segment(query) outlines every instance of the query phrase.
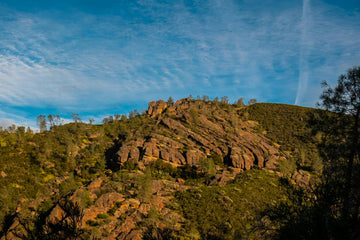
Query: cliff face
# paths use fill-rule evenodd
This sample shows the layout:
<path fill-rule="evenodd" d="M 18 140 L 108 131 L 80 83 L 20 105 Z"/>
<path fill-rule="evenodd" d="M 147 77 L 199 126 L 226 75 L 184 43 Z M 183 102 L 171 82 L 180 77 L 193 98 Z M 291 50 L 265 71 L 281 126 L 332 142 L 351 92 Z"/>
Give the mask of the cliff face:
<path fill-rule="evenodd" d="M 147 113 L 149 117 L 156 119 L 156 124 L 148 135 L 129 139 L 123 142 L 112 160 L 113 166 L 118 165 L 119 168 L 128 161 L 136 164 L 140 163 L 146 165 L 157 159 L 161 159 L 172 164 L 177 166 L 187 164 L 193 166 L 197 166 L 201 158 L 206 158 L 214 154 L 219 155 L 225 163 L 232 167 L 241 169 L 248 170 L 255 166 L 261 168 L 265 168 L 272 169 L 276 168 L 279 157 L 279 147 L 273 143 L 262 134 L 257 133 L 253 128 L 257 126 L 255 122 L 242 120 L 240 108 L 238 110 L 222 108 L 220 103 L 216 103 L 212 102 L 207 104 L 188 99 L 183 99 L 170 106 L 163 101 L 153 102 L 149 103 L 149 108 Z"/>

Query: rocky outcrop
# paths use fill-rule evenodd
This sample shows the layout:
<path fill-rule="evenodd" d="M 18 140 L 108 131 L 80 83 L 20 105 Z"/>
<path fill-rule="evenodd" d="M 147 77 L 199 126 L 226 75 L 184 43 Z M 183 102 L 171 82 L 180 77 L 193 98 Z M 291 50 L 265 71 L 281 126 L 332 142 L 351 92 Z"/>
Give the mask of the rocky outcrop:
<path fill-rule="evenodd" d="M 84 224 L 89 220 L 94 219 L 100 214 L 106 214 L 110 209 L 114 207 L 114 204 L 118 202 L 122 202 L 125 200 L 122 194 L 115 192 L 111 192 L 103 195 L 99 197 L 96 201 L 94 205 L 84 211 L 83 224 Z"/>
<path fill-rule="evenodd" d="M 207 158 L 214 154 L 220 155 L 224 162 L 233 167 L 245 170 L 250 169 L 255 166 L 262 168 L 276 169 L 277 165 L 277 160 L 279 155 L 279 146 L 271 143 L 272 142 L 252 129 L 258 125 L 254 122 L 248 121 L 243 121 L 237 111 L 229 112 L 212 103 L 199 105 L 196 101 L 188 99 L 184 99 L 169 107 L 163 100 L 149 103 L 148 115 L 152 118 L 156 116 L 158 120 L 149 136 L 131 136 L 137 140 L 123 141 L 113 160 L 116 164 L 112 165 L 122 166 L 125 162 L 130 161 L 135 164 L 142 162 L 141 166 L 146 165 L 155 160 L 160 159 L 171 163 L 175 165 L 181 165 L 188 164 L 192 166 L 197 166 L 201 158 Z M 172 108 L 169 111 L 163 112 L 166 107 Z M 141 130 L 136 133 L 141 134 Z"/>
<path fill-rule="evenodd" d="M 169 208 L 168 204 L 174 198 L 173 193 L 176 191 L 180 191 L 186 188 L 183 183 L 160 180 L 152 180 L 151 195 L 147 201 L 139 200 L 138 195 L 142 187 L 137 187 L 135 197 L 129 197 L 133 194 L 123 194 L 110 189 L 104 182 L 109 182 L 109 178 L 105 179 L 102 177 L 95 180 L 86 186 L 81 187 L 79 190 L 74 192 L 69 198 L 72 204 L 62 199 L 53 207 L 46 219 L 46 225 L 55 225 L 60 222 L 66 222 L 71 223 L 68 206 L 75 206 L 75 202 L 79 202 L 81 206 L 83 203 L 78 199 L 79 191 L 97 192 L 99 196 L 90 206 L 84 207 L 82 217 L 80 215 L 81 222 L 77 224 L 79 228 L 90 233 L 93 232 L 89 239 L 97 238 L 106 239 L 142 239 L 147 226 L 144 222 L 148 221 L 150 212 L 155 211 L 159 214 L 164 221 L 175 223 L 180 227 L 179 223 L 184 221 L 183 217 Z M 23 239 L 16 236 L 26 236 L 27 232 L 22 226 L 16 218 L 2 239 Z M 133 184 L 132 177 L 134 176 L 130 176 L 123 184 Z M 163 223 L 162 221 L 157 221 L 152 223 L 161 228 Z M 50 229 L 45 226 L 44 229 Z"/>
<path fill-rule="evenodd" d="M 147 113 L 149 117 L 153 118 L 160 114 L 166 109 L 168 105 L 165 101 L 161 100 L 157 101 L 149 102 L 149 107 Z"/>
<path fill-rule="evenodd" d="M 144 221 L 148 221 L 150 212 L 154 210 L 160 214 L 164 220 L 174 223 L 183 221 L 183 217 L 177 213 L 169 209 L 167 205 L 171 200 L 173 198 L 172 193 L 186 188 L 182 183 L 160 180 L 152 180 L 151 196 L 148 202 L 141 201 L 137 198 L 128 198 L 124 199 L 122 194 L 115 192 L 106 193 L 100 196 L 94 205 L 86 210 L 83 221 L 85 228 L 90 229 L 93 227 L 98 227 L 100 232 L 107 233 L 101 236 L 101 239 L 142 239 L 143 235 L 146 230 L 146 226 L 142 227 Z M 113 216 L 109 216 L 105 221 L 96 220 L 95 214 L 90 215 L 90 212 L 104 212 L 108 214 L 110 207 L 114 206 L 114 202 L 118 202 L 116 209 L 113 213 Z M 153 222 L 160 226 L 162 221 Z M 94 222 L 100 225 L 92 226 L 90 225 Z M 101 191 L 105 187 L 100 187 L 97 191 Z"/>

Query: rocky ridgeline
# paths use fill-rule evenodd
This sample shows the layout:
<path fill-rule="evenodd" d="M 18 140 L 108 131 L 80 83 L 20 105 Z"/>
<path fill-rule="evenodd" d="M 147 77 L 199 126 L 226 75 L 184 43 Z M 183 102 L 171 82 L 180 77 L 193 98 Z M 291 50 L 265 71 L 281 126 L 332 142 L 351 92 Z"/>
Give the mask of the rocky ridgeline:
<path fill-rule="evenodd" d="M 122 142 L 122 143 L 112 161 L 114 166 L 120 166 L 129 161 L 140 166 L 146 165 L 152 161 L 159 159 L 169 162 L 176 166 L 188 164 L 194 166 L 198 165 L 200 159 L 209 157 L 213 154 L 219 155 L 225 163 L 232 167 L 247 170 L 255 166 L 260 168 L 275 169 L 280 155 L 278 145 L 274 144 L 261 134 L 258 134 L 254 129 L 256 122 L 242 120 L 241 113 L 241 109 L 228 108 L 220 103 L 198 101 L 187 99 L 178 100 L 174 105 L 170 105 L 163 101 L 150 102 L 147 113 L 148 117 L 152 118 L 156 120 L 156 124 L 148 135 L 139 137 L 135 136 Z"/>

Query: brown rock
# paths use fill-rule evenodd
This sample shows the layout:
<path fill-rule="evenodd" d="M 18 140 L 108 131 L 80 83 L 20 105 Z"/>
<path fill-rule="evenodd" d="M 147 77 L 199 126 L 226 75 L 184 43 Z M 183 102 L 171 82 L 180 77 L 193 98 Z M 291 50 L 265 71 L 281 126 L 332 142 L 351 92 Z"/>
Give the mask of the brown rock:
<path fill-rule="evenodd" d="M 52 210 L 48 217 L 47 218 L 47 222 L 50 223 L 55 224 L 62 220 L 63 219 L 65 215 L 65 212 L 59 205 L 58 203 Z"/>
<path fill-rule="evenodd" d="M 129 152 L 128 160 L 132 160 L 135 163 L 137 163 L 139 159 L 140 155 L 139 149 L 136 147 L 132 147 Z"/>
<path fill-rule="evenodd" d="M 151 205 L 149 204 L 144 203 L 140 205 L 138 209 L 139 213 L 143 214 L 144 216 L 148 216 L 147 215 L 151 208 Z"/>
<path fill-rule="evenodd" d="M 0 174 L 4 179 L 7 175 L 4 171 L 1 171 Z"/>
<path fill-rule="evenodd" d="M 133 215 L 126 217 L 126 218 L 123 224 L 115 229 L 115 231 L 120 233 L 116 239 L 126 239 L 126 237 L 130 232 L 131 230 L 135 228 L 137 223 L 135 217 Z"/>
<path fill-rule="evenodd" d="M 280 158 L 274 155 L 273 155 L 269 157 L 268 157 L 265 163 L 265 168 L 269 169 L 273 169 L 274 170 L 278 168 L 279 164 L 278 159 Z"/>
<path fill-rule="evenodd" d="M 190 131 L 190 130 L 180 123 L 180 122 L 170 118 L 165 118 L 161 120 L 161 123 L 170 129 L 175 130 L 183 130 L 181 131 L 186 132 Z"/>
<path fill-rule="evenodd" d="M 128 159 L 130 148 L 127 146 L 124 146 L 120 147 L 120 148 L 117 153 L 119 163 L 123 163 L 127 161 Z"/>
<path fill-rule="evenodd" d="M 157 158 L 159 158 L 159 149 L 157 147 L 156 142 L 146 142 L 144 145 L 144 155 L 147 156 Z"/>
<path fill-rule="evenodd" d="M 96 179 L 90 183 L 87 187 L 89 190 L 92 190 L 100 188 L 103 182 L 103 179 L 100 177 Z"/>
<path fill-rule="evenodd" d="M 222 186 L 226 185 L 229 181 L 234 179 L 234 177 L 232 177 L 229 171 L 224 171 L 220 174 L 216 174 L 213 180 L 211 181 L 209 185 L 218 185 Z"/>
<path fill-rule="evenodd" d="M 175 164 L 181 165 L 186 163 L 184 156 L 176 149 L 170 148 L 160 149 L 160 158 L 164 160 L 169 161 Z"/>
<path fill-rule="evenodd" d="M 125 240 L 141 240 L 142 238 L 142 231 L 140 230 L 132 230 L 125 238 Z"/>
<path fill-rule="evenodd" d="M 196 142 L 198 144 L 202 146 L 208 147 L 211 146 L 210 148 L 212 148 L 211 144 L 203 137 L 198 134 L 191 132 L 188 137 L 189 138 Z"/>
<path fill-rule="evenodd" d="M 234 168 L 239 168 L 247 170 L 251 168 L 253 165 L 255 159 L 254 158 L 252 154 L 247 148 L 233 147 L 230 152 L 230 159 L 232 166 L 236 167 Z"/>
<path fill-rule="evenodd" d="M 185 183 L 185 180 L 181 178 L 178 178 L 177 181 L 178 183 L 183 184 Z"/>
<path fill-rule="evenodd" d="M 162 149 L 160 152 L 160 158 L 164 160 L 169 161 L 170 157 L 170 155 L 167 149 Z"/>
<path fill-rule="evenodd" d="M 94 205 L 89 208 L 84 210 L 83 224 L 84 222 L 85 224 L 87 220 L 94 219 L 96 218 L 98 214 L 102 214 L 107 212 L 109 210 L 114 207 L 114 203 L 116 202 L 120 202 L 124 201 L 124 199 L 123 195 L 116 192 L 110 192 L 112 193 L 107 193 L 99 197 L 99 198 L 95 203 L 95 205 Z"/>
<path fill-rule="evenodd" d="M 125 201 L 129 204 L 129 206 L 132 208 L 138 208 L 140 204 L 140 201 L 136 199 L 132 198 L 129 199 Z"/>
<path fill-rule="evenodd" d="M 238 113 L 222 109 L 217 105 L 211 103 L 205 104 L 189 99 L 183 99 L 168 107 L 163 100 L 149 103 L 148 116 L 153 117 L 158 115 L 167 108 L 172 112 L 172 117 L 164 117 L 158 120 L 156 124 L 157 126 L 148 138 L 139 138 L 136 140 L 125 141 L 120 149 L 119 148 L 117 163 L 121 165 L 129 159 L 135 163 L 142 162 L 145 166 L 149 163 L 159 158 L 169 162 L 175 165 L 183 165 L 185 164 L 196 165 L 201 157 L 206 157 L 214 153 L 222 156 L 226 156 L 232 166 L 236 168 L 247 170 L 255 166 L 260 168 L 275 169 L 277 164 L 279 148 L 275 146 L 266 138 L 253 131 L 253 127 L 257 126 L 257 123 L 249 121 L 244 122 L 238 119 Z M 194 121 L 193 114 L 190 113 L 191 109 L 198 109 L 199 113 Z M 195 120 L 196 122 L 196 130 L 192 129 Z"/>
<path fill-rule="evenodd" d="M 129 203 L 125 203 L 125 202 L 115 211 L 114 216 L 115 218 L 119 218 L 120 217 L 128 211 L 130 207 Z"/>
<path fill-rule="evenodd" d="M 122 163 L 127 162 L 125 161 L 131 160 L 135 162 L 133 163 L 137 163 L 139 159 L 140 153 L 138 148 L 133 146 L 132 146 L 125 145 L 121 147 L 117 153 L 119 162 Z"/>
<path fill-rule="evenodd" d="M 226 135 L 225 131 L 223 129 L 220 124 L 217 124 L 210 121 L 204 115 L 200 115 L 199 119 L 202 128 L 206 128 L 210 130 L 212 130 L 210 131 L 219 135 L 219 136 L 223 136 Z"/>
<path fill-rule="evenodd" d="M 143 162 L 138 162 L 137 166 L 139 170 L 144 171 L 146 170 L 146 168 Z"/>
<path fill-rule="evenodd" d="M 160 196 L 154 195 L 151 199 L 151 205 L 155 207 L 158 211 L 164 208 L 165 206 L 164 198 Z"/>
<path fill-rule="evenodd" d="M 291 179 L 297 184 L 302 187 L 307 187 L 309 185 L 310 181 L 310 173 L 303 170 L 299 170 L 294 173 Z"/>
<path fill-rule="evenodd" d="M 157 145 L 162 146 L 164 146 L 172 148 L 179 148 L 183 147 L 183 144 L 179 142 L 174 140 L 169 137 L 163 135 L 157 134 L 153 134 L 153 137 L 157 139 Z"/>
<path fill-rule="evenodd" d="M 95 207 L 99 209 L 99 210 L 106 211 L 112 208 L 113 207 L 115 202 L 121 202 L 125 200 L 122 194 L 115 192 L 109 192 L 111 193 L 106 193 L 99 197 L 99 198 L 95 203 Z"/>
<path fill-rule="evenodd" d="M 16 236 L 20 233 L 16 229 L 20 224 L 19 220 L 16 217 L 10 226 L 5 236 L 2 236 L 1 240 L 6 240 L 8 239 L 13 240 L 17 240 L 22 238 Z M 21 237 L 21 234 L 20 235 Z"/>
<path fill-rule="evenodd" d="M 160 114 L 167 108 L 168 104 L 164 101 L 162 100 L 157 101 L 149 102 L 149 105 L 147 113 L 152 119 Z"/>
<path fill-rule="evenodd" d="M 205 155 L 200 151 L 196 149 L 192 150 L 188 150 L 186 153 L 186 163 L 190 165 L 197 165 L 197 164 L 199 161 L 201 157 L 205 157 Z"/>

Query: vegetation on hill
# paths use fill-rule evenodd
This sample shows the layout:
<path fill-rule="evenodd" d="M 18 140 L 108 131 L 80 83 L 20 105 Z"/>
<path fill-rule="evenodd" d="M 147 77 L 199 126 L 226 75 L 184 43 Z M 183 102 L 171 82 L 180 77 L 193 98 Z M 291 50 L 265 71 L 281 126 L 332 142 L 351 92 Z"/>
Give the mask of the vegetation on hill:
<path fill-rule="evenodd" d="M 183 99 L 175 102 L 170 97 L 168 101 L 150 102 L 148 112 L 140 114 L 133 110 L 129 117 L 117 115 L 105 118 L 102 125 L 82 123 L 78 115 L 74 115 L 74 122 L 62 125 L 51 115 L 50 130 L 46 130 L 46 116 L 38 118 L 43 130 L 39 133 L 34 133 L 22 127 L 0 131 L 0 223 L 0 237 L 31 239 L 193 239 L 253 239 L 286 238 L 298 235 L 307 238 L 322 235 L 311 227 L 306 231 L 306 226 L 318 220 L 321 230 L 336 226 L 336 214 L 327 217 L 331 224 L 323 226 L 319 218 L 335 203 L 327 201 L 324 193 L 341 194 L 329 191 L 334 185 L 321 175 L 323 169 L 328 170 L 329 161 L 323 164 L 323 159 L 327 160 L 322 144 L 326 134 L 326 130 L 316 128 L 314 117 L 324 114 L 329 117 L 330 113 L 309 108 L 280 104 L 259 103 L 253 98 L 246 107 L 241 98 L 234 104 L 229 104 L 227 97 L 211 101 L 204 95 L 203 100 Z M 348 117 L 335 114 L 338 123 Z M 358 175 L 354 172 L 352 182 Z M 340 199 L 331 195 L 333 200 Z M 327 232 L 327 236 L 336 236 Z M 347 219 L 346 223 L 355 222 Z"/>
<path fill-rule="evenodd" d="M 312 126 L 309 125 L 310 118 L 314 112 L 314 109 L 297 106 L 269 103 L 260 103 L 258 104 L 252 105 L 245 109 L 244 110 L 244 115 L 248 117 L 248 119 L 256 121 L 259 123 L 259 131 L 262 131 L 267 137 L 280 145 L 282 151 L 286 151 L 291 152 L 296 163 L 299 168 L 308 169 L 319 171 L 322 166 L 317 146 L 320 142 L 320 135 L 313 136 L 312 131 Z"/>
<path fill-rule="evenodd" d="M 136 129 L 143 125 L 144 116 L 137 116 L 136 119 L 117 121 L 111 123 L 100 125 L 96 125 L 81 123 L 71 123 L 54 127 L 50 130 L 39 133 L 25 132 L 23 128 L 18 128 L 15 132 L 10 132 L 6 130 L 0 132 L 0 140 L 1 144 L 0 151 L 0 169 L 1 173 L 0 180 L 0 219 L 2 220 L 7 213 L 14 212 L 19 204 L 25 202 L 30 202 L 36 199 L 39 200 L 40 210 L 47 210 L 50 205 L 72 191 L 102 175 L 104 175 L 106 167 L 106 153 L 111 146 L 120 138 L 126 136 Z"/>

